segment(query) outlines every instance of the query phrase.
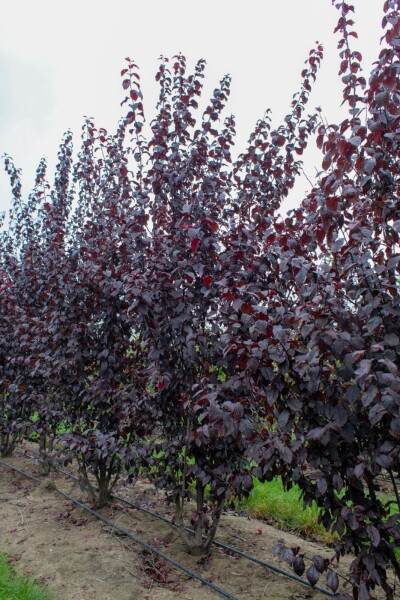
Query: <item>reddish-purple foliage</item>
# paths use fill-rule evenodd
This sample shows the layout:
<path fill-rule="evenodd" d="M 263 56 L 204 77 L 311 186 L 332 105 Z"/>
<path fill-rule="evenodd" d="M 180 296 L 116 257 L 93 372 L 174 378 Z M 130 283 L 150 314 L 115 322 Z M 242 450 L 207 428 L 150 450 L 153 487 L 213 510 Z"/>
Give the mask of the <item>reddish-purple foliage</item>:
<path fill-rule="evenodd" d="M 206 63 L 198 61 L 193 74 L 187 74 L 184 56 L 162 59 L 156 78 L 161 88 L 156 115 L 146 132 L 138 68 L 129 58 L 122 73 L 126 112 L 113 135 L 86 119 L 78 159 L 73 165 L 70 133 L 61 145 L 54 186 L 45 182 L 46 163 L 40 163 L 35 188 L 26 203 L 22 201 L 18 170 L 5 158 L 15 201 L 10 226 L 1 239 L 0 373 L 1 397 L 0 438 L 3 452 L 9 452 L 18 438 L 30 432 L 59 440 L 68 459 L 77 458 L 82 481 L 98 505 L 104 504 L 122 471 L 135 475 L 140 467 L 176 504 L 176 520 L 191 553 L 208 553 L 223 508 L 233 500 L 250 494 L 253 476 L 265 481 L 279 475 L 288 489 L 297 482 L 305 503 L 318 502 L 322 523 L 337 532 L 336 555 L 355 552 L 350 577 L 354 598 L 368 599 L 377 585 L 394 598 L 389 566 L 400 576 L 395 549 L 400 543 L 399 506 L 400 425 L 399 374 L 400 332 L 399 273 L 400 254 L 399 159 L 400 86 L 399 81 L 400 1 L 384 2 L 385 43 L 368 83 L 360 74 L 362 55 L 351 49 L 353 6 L 339 1 L 340 70 L 349 117 L 339 124 L 326 124 L 317 116 L 304 113 L 323 52 L 319 43 L 307 59 L 301 86 L 282 125 L 274 129 L 268 113 L 258 122 L 245 151 L 233 162 L 231 151 L 235 135 L 235 120 L 224 112 L 230 89 L 230 77 L 223 77 L 199 121 L 195 118 Z M 323 157 L 319 180 L 299 207 L 283 218 L 278 211 L 301 169 L 301 156 L 313 132 Z M 314 585 L 325 571 L 332 592 L 338 591 L 338 578 L 330 562 L 315 556 L 308 569 L 299 550 L 280 545 L 277 553 Z M 392 482 L 396 500 L 388 507 L 377 493 L 382 474 Z M 184 531 L 185 507 L 189 505 L 192 535 Z M 93 473 L 100 491 L 89 480 Z"/>
<path fill-rule="evenodd" d="M 386 574 L 390 565 L 399 578 L 400 566 L 394 551 L 400 542 L 398 478 L 400 467 L 399 337 L 400 333 L 399 272 L 399 133 L 400 111 L 399 81 L 397 72 L 400 24 L 399 3 L 385 2 L 386 47 L 382 49 L 364 96 L 360 90 L 366 83 L 355 75 L 356 70 L 351 61 L 362 57 L 349 49 L 350 6 L 340 2 L 341 16 L 338 27 L 343 36 L 339 43 L 345 64 L 340 68 L 345 86 L 344 97 L 350 108 L 350 118 L 338 125 L 320 124 L 316 141 L 324 153 L 322 174 L 318 183 L 299 207 L 281 221 L 274 219 L 272 226 L 259 239 L 264 246 L 260 260 L 266 265 L 253 274 L 249 268 L 249 249 L 244 247 L 241 255 L 235 253 L 235 268 L 243 274 L 232 304 L 227 305 L 227 315 L 244 306 L 234 335 L 228 333 L 227 347 L 239 367 L 259 385 L 271 414 L 271 427 L 266 427 L 259 441 L 259 454 L 254 475 L 263 480 L 280 474 L 288 488 L 295 482 L 300 486 L 306 505 L 315 499 L 320 507 L 322 523 L 337 532 L 340 538 L 335 547 L 338 555 L 351 551 L 357 553 L 350 572 L 355 594 L 367 599 L 375 586 L 382 586 L 389 598 L 393 597 L 393 590 Z M 390 507 L 377 494 L 382 474 L 392 482 L 396 499 Z"/>

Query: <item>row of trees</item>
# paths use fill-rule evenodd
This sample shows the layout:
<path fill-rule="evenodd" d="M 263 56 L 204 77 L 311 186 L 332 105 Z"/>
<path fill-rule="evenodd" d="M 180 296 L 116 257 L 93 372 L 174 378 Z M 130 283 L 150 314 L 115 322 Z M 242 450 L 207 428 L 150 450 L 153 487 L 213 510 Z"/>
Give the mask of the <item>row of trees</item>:
<path fill-rule="evenodd" d="M 286 486 L 299 485 L 305 503 L 318 502 L 323 524 L 337 532 L 336 556 L 355 551 L 350 576 L 354 599 L 367 600 L 377 585 L 392 599 L 389 565 L 400 579 L 400 562 L 395 550 L 400 542 L 400 414 L 399 191 L 400 89 L 399 79 L 400 1 L 384 1 L 384 44 L 368 83 L 360 74 L 361 53 L 351 50 L 353 6 L 338 1 L 342 82 L 350 117 L 338 124 L 327 124 L 319 114 L 306 115 L 305 108 L 323 54 L 320 44 L 309 53 L 299 90 L 281 127 L 273 129 L 268 113 L 257 124 L 244 153 L 232 160 L 235 126 L 233 116 L 223 117 L 230 88 L 230 77 L 223 78 L 198 122 L 195 117 L 206 65 L 202 60 L 189 75 L 183 55 L 162 60 L 156 78 L 161 86 L 157 112 L 146 133 L 138 69 L 130 58 L 122 72 L 126 114 L 112 135 L 86 118 L 79 155 L 73 160 L 72 136 L 68 131 L 60 147 L 54 185 L 47 183 L 45 160 L 39 164 L 35 186 L 27 201 L 23 201 L 19 172 L 9 157 L 4 158 L 13 194 L 13 206 L 0 244 L 0 443 L 3 456 L 11 453 L 18 441 L 31 434 L 39 436 L 44 460 L 55 438 L 66 459 L 77 459 L 81 479 L 98 507 L 105 505 L 118 478 L 128 473 L 133 480 L 141 470 L 161 488 L 176 505 L 176 521 L 191 553 L 208 553 L 224 506 L 250 493 L 254 476 L 264 482 L 279 475 Z M 323 157 L 319 180 L 298 208 L 282 219 L 279 210 L 302 167 L 301 156 L 314 132 Z M 389 507 L 379 497 L 379 478 L 384 474 L 392 481 L 396 501 Z M 313 582 L 332 565 L 318 559 L 307 575 Z M 302 555 L 284 552 L 296 572 L 304 572 Z M 194 533 L 185 531 L 185 507 L 191 498 L 189 521 Z M 336 593 L 339 580 L 329 572 L 328 585 Z"/>

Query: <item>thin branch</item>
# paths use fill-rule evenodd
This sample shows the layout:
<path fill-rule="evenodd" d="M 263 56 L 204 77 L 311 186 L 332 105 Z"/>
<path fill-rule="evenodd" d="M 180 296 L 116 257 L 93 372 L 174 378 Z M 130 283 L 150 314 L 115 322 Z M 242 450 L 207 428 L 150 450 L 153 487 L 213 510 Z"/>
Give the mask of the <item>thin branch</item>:
<path fill-rule="evenodd" d="M 24 525 L 24 517 L 22 512 L 15 502 L 14 502 L 10 499 L 7 500 L 18 510 L 18 511 L 21 517 L 21 521 L 20 525 Z"/>

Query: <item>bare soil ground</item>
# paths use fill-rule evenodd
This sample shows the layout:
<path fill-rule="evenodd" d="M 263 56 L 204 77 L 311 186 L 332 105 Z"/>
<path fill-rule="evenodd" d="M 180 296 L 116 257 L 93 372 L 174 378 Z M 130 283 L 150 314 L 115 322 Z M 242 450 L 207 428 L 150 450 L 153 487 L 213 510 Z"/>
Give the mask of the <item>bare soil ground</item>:
<path fill-rule="evenodd" d="M 86 497 L 72 482 L 59 474 L 44 478 L 41 486 L 0 466 L 0 549 L 9 553 L 18 571 L 46 583 L 57 600 L 181 600 L 215 600 L 217 594 L 135 544 L 128 538 L 120 535 L 60 496 L 55 487 L 85 501 Z M 102 514 L 231 593 L 241 600 L 288 600 L 321 599 L 325 596 L 298 583 L 215 547 L 211 556 L 201 559 L 187 555 L 177 532 L 166 524 L 116 502 L 111 507 L 103 510 Z M 218 539 L 270 563 L 286 568 L 273 557 L 273 548 L 282 537 L 290 544 L 300 546 L 307 557 L 316 554 L 331 556 L 333 551 L 318 544 L 278 530 L 258 520 L 227 513 L 222 519 Z M 154 491 L 149 484 L 142 483 L 119 490 L 119 494 L 156 512 L 172 517 L 172 512 L 165 507 L 162 496 Z M 7 462 L 22 470 L 37 475 L 36 466 L 25 456 L 10 457 Z"/>

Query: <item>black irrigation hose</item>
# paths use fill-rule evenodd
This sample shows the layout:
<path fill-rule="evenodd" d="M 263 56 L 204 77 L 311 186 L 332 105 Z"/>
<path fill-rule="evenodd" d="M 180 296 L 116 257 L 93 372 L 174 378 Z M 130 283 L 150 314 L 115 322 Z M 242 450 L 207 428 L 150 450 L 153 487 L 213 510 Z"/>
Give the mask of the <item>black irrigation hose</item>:
<path fill-rule="evenodd" d="M 258 564 L 266 568 L 279 574 L 292 579 L 297 582 L 308 587 L 316 590 L 328 596 L 333 597 L 333 593 L 326 589 L 316 585 L 312 585 L 306 580 L 294 574 L 288 572 L 276 566 L 241 551 L 232 546 L 223 543 L 214 539 L 213 544 L 218 547 L 222 548 L 231 552 L 248 560 Z M 124 503 L 128 506 L 166 523 L 171 526 L 178 527 L 175 523 L 167 518 L 142 507 L 138 504 L 129 501 L 120 496 L 113 494 L 111 496 L 116 500 Z M 55 470 L 77 481 L 79 480 L 76 477 L 61 469 L 57 469 Z M 186 531 L 193 532 L 190 528 L 185 527 Z"/>
<path fill-rule="evenodd" d="M 199 581 L 221 595 L 230 600 L 238 600 L 237 598 L 196 573 L 169 556 L 140 539 L 135 536 L 123 527 L 116 524 L 78 500 L 56 488 L 56 491 L 66 499 L 72 502 L 113 529 L 118 531 L 149 551 L 167 561 L 186 573 L 191 577 Z M 0 463 L 6 467 L 35 482 L 41 484 L 42 480 L 24 472 L 17 468 L 1 460 Z"/>

